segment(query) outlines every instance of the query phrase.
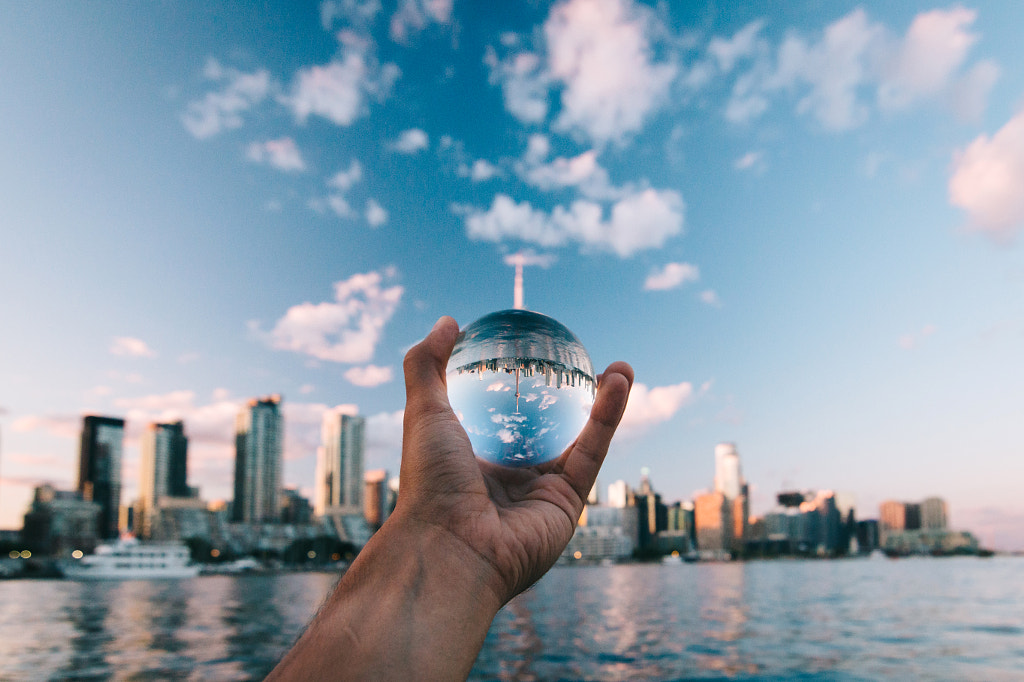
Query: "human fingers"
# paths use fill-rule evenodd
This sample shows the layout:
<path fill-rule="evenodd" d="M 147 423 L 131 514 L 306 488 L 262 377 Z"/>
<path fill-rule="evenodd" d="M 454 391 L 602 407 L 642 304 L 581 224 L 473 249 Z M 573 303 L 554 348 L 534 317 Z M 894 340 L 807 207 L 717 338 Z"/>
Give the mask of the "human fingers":
<path fill-rule="evenodd" d="M 446 366 L 458 334 L 458 325 L 453 318 L 446 316 L 439 318 L 430 332 L 422 341 L 409 350 L 405 357 L 403 365 L 406 388 L 406 410 L 434 405 L 447 407 Z"/>
<path fill-rule="evenodd" d="M 632 367 L 624 362 L 615 362 L 600 376 L 596 398 L 588 421 L 567 454 L 562 467 L 562 475 L 577 493 L 581 501 L 586 498 L 593 486 L 605 457 L 612 438 L 624 412 L 634 377 Z"/>

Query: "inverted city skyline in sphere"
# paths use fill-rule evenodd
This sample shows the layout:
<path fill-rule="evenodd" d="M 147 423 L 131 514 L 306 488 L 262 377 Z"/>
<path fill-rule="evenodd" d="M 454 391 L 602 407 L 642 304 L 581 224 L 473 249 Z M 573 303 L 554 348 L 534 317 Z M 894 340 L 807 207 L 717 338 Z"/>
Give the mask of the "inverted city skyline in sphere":
<path fill-rule="evenodd" d="M 519 308 L 491 313 L 466 326 L 460 333 L 447 366 L 448 399 L 467 432 L 477 457 L 509 467 L 528 467 L 555 459 L 575 440 L 588 418 L 595 396 L 595 375 L 589 355 L 580 341 L 567 327 L 547 316 Z"/>

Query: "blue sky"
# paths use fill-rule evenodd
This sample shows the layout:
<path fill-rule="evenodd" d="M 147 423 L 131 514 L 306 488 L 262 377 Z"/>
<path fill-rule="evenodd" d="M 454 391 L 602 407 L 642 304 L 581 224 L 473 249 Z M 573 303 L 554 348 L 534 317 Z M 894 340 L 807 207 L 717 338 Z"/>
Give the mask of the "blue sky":
<path fill-rule="evenodd" d="M 488 4 L 444 0 L 322 3 L 193 4 L 117 3 L 10 5 L 0 31 L 0 175 L 3 218 L 0 227 L 0 526 L 18 527 L 32 486 L 42 480 L 73 486 L 81 414 L 126 416 L 125 502 L 137 486 L 138 434 L 148 421 L 184 417 L 191 440 L 190 478 L 208 500 L 230 496 L 233 418 L 242 400 L 281 392 L 286 404 L 286 483 L 310 489 L 322 412 L 344 404 L 369 418 L 368 467 L 399 468 L 402 354 L 444 313 L 464 324 L 512 303 L 511 254 L 526 253 L 525 305 L 562 321 L 582 339 L 600 369 L 618 358 L 633 363 L 638 382 L 600 482 L 637 481 L 644 465 L 667 500 L 682 499 L 712 484 L 714 444 L 735 441 L 759 512 L 780 488 L 827 488 L 854 493 L 861 517 L 874 517 L 881 500 L 946 497 L 954 526 L 972 529 L 989 545 L 1024 549 L 1021 456 L 1024 452 L 1024 296 L 1020 230 L 1024 223 L 1024 62 L 1018 34 L 1024 11 L 1017 3 L 639 3 L 632 0 L 574 0 Z"/>

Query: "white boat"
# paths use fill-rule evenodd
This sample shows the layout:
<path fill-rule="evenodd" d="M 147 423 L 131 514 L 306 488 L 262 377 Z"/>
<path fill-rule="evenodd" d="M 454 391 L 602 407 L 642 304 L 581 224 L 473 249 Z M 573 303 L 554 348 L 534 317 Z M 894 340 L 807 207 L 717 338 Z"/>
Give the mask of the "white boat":
<path fill-rule="evenodd" d="M 173 543 L 141 543 L 137 539 L 129 537 L 120 539 L 114 544 L 98 546 L 95 553 L 64 564 L 63 571 L 66 578 L 78 580 L 131 579 L 153 579 L 186 578 L 198 575 L 200 566 L 190 564 L 190 551 L 186 545 Z"/>

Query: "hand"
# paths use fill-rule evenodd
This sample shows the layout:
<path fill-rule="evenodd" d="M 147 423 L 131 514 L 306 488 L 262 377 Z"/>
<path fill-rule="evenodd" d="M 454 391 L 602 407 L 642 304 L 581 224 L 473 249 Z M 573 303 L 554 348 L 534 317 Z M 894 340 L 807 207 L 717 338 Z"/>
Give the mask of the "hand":
<path fill-rule="evenodd" d="M 623 412 L 633 380 L 632 369 L 626 363 L 613 363 L 600 378 L 590 419 L 575 442 L 554 462 L 527 469 L 504 468 L 476 459 L 465 432 L 447 402 L 446 365 L 459 331 L 456 322 L 447 316 L 438 321 L 429 335 L 407 353 L 404 366 L 407 389 L 399 501 L 395 512 L 361 551 L 307 630 L 267 679 L 281 680 L 337 679 L 342 680 L 389 679 L 447 680 L 466 679 L 495 615 L 504 604 L 539 578 L 553 564 L 568 543 Z"/>
<path fill-rule="evenodd" d="M 432 530 L 452 539 L 448 546 L 462 553 L 450 560 L 479 563 L 491 576 L 487 582 L 500 606 L 532 584 L 551 567 L 570 540 L 625 407 L 633 379 L 632 367 L 622 362 L 612 364 L 598 380 L 597 394 L 590 418 L 576 441 L 554 462 L 530 468 L 507 468 L 476 458 L 465 431 L 448 404 L 445 369 L 459 330 L 454 319 L 442 317 L 427 337 L 407 353 L 404 366 L 407 391 L 399 501 L 392 521 Z"/>

